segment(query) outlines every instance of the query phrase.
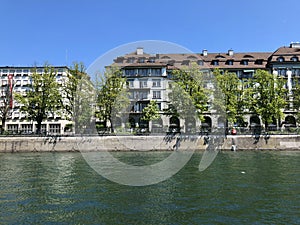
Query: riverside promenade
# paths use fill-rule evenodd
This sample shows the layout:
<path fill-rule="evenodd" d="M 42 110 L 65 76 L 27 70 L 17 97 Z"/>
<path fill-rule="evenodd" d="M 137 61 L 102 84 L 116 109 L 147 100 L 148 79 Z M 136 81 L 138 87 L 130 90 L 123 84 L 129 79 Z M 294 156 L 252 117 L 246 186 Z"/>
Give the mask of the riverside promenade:
<path fill-rule="evenodd" d="M 75 137 L 53 136 L 40 137 L 32 136 L 10 136 L 0 137 L 0 152 L 12 153 L 17 152 L 67 152 L 90 151 L 170 151 L 174 151 L 176 148 L 176 144 L 180 144 L 180 149 L 195 150 L 204 151 L 210 143 L 210 141 L 205 140 L 206 136 L 198 136 L 191 139 L 186 139 L 181 136 L 174 136 L 170 137 L 161 135 L 154 136 L 148 135 L 150 136 L 87 136 Z M 222 137 L 222 144 L 220 147 L 221 150 L 228 151 L 232 150 L 232 146 L 235 145 L 237 151 L 255 150 L 294 151 L 300 150 L 300 135 L 272 135 L 268 136 L 238 135 L 229 135 L 226 137 Z"/>

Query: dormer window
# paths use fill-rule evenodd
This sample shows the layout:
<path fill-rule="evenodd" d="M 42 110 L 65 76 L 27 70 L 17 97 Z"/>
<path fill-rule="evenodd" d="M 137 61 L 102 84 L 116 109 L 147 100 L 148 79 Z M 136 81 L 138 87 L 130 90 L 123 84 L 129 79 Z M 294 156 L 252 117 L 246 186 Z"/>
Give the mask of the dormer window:
<path fill-rule="evenodd" d="M 145 62 L 145 58 L 139 58 L 138 61 L 140 63 L 144 63 Z"/>
<path fill-rule="evenodd" d="M 262 65 L 263 64 L 263 60 L 261 59 L 257 59 L 255 62 L 255 64 L 260 65 Z"/>
<path fill-rule="evenodd" d="M 279 62 L 284 62 L 284 58 L 282 57 L 278 57 L 277 60 Z"/>
<path fill-rule="evenodd" d="M 134 63 L 134 58 L 132 57 L 130 58 L 128 58 L 128 63 Z"/>
<path fill-rule="evenodd" d="M 248 60 L 242 60 L 241 63 L 243 65 L 248 65 Z"/>
<path fill-rule="evenodd" d="M 298 57 L 297 56 L 293 56 L 291 59 L 291 61 L 296 62 L 298 61 Z"/>
<path fill-rule="evenodd" d="M 213 60 L 212 63 L 212 65 L 216 65 L 215 66 L 219 65 L 219 61 L 217 60 Z"/>
<path fill-rule="evenodd" d="M 150 64 L 151 63 L 155 63 L 155 57 L 154 59 L 153 57 L 149 59 Z"/>
<path fill-rule="evenodd" d="M 203 66 L 204 64 L 203 60 L 198 60 L 198 62 L 197 62 L 199 66 Z"/>
<path fill-rule="evenodd" d="M 227 65 L 233 65 L 234 61 L 232 60 L 227 60 Z"/>

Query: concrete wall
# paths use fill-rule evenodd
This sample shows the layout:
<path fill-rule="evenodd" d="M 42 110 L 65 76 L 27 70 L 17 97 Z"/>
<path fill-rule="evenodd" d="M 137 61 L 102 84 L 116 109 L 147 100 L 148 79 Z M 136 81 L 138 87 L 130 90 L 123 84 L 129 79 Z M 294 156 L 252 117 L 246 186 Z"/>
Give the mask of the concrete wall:
<path fill-rule="evenodd" d="M 191 149 L 204 150 L 208 147 L 204 143 L 204 138 L 200 137 L 192 139 L 181 138 L 180 144 L 178 141 L 178 137 L 168 138 L 164 136 L 105 136 L 101 137 L 0 137 L 0 152 L 36 152 L 83 151 L 99 151 L 103 150 L 116 151 L 135 151 L 164 150 L 176 150 L 176 144 L 180 145 L 180 149 Z M 231 150 L 233 144 L 236 145 L 237 151 L 250 150 L 300 150 L 300 135 L 274 135 L 267 138 L 262 136 L 258 139 L 250 135 L 238 136 L 229 136 L 224 141 L 222 148 L 222 150 Z"/>

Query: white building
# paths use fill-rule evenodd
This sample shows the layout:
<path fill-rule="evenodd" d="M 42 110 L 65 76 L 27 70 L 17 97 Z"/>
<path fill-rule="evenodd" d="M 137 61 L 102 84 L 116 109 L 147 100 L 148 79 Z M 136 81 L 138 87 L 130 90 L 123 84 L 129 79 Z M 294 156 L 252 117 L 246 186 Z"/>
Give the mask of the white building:
<path fill-rule="evenodd" d="M 31 84 L 31 77 L 34 69 L 38 73 L 42 74 L 44 71 L 44 67 L 10 67 L 0 67 L 0 107 L 4 107 L 4 100 L 6 96 L 6 91 L 8 87 L 11 91 L 15 93 L 20 93 L 26 95 L 26 91 L 30 88 L 28 84 Z M 27 115 L 23 112 L 20 111 L 20 105 L 13 98 L 10 104 L 11 108 L 9 110 L 5 123 L 4 130 L 8 132 L 17 134 L 22 133 L 34 133 L 36 129 L 36 122 L 27 120 Z M 52 134 L 64 134 L 66 129 L 66 125 L 72 123 L 61 116 L 57 114 L 58 115 L 49 115 L 47 120 L 43 121 L 42 126 L 42 132 L 46 132 Z M 56 80 L 59 84 L 63 84 L 67 79 L 69 72 L 68 67 L 63 66 L 59 67 L 53 67 L 56 74 Z M 1 118 L 4 115 L 0 115 Z"/>

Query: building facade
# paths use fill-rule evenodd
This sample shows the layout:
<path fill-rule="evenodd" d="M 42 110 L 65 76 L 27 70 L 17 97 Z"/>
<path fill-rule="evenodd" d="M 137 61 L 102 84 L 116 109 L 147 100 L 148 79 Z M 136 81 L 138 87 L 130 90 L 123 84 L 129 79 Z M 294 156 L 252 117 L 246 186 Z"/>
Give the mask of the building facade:
<path fill-rule="evenodd" d="M 235 52 L 231 49 L 224 53 L 211 53 L 206 50 L 196 54 L 183 54 L 179 53 L 171 54 L 148 54 L 143 51 L 143 48 L 138 48 L 135 52 L 122 56 L 117 57 L 114 61 L 114 64 L 120 67 L 123 71 L 124 76 L 127 80 L 130 93 L 130 98 L 132 106 L 129 119 L 132 126 L 136 127 L 141 125 L 142 109 L 152 100 L 156 100 L 161 114 L 161 120 L 151 128 L 160 127 L 164 131 L 168 131 L 168 127 L 173 125 L 182 130 L 186 129 L 185 122 L 181 119 L 168 116 L 164 116 L 164 110 L 167 109 L 169 100 L 168 95 L 172 81 L 170 78 L 173 70 L 196 64 L 201 72 L 212 71 L 217 68 L 224 71 L 235 73 L 241 82 L 251 79 L 258 69 L 265 70 L 277 76 L 284 76 L 286 79 L 286 87 L 289 91 L 289 105 L 284 110 L 285 118 L 281 121 L 277 121 L 272 125 L 281 129 L 283 125 L 298 126 L 295 115 L 298 110 L 293 105 L 293 90 L 295 86 L 300 80 L 300 43 L 291 43 L 290 46 L 282 47 L 273 52 Z M 261 119 L 256 115 L 249 113 L 244 115 L 245 123 L 249 129 L 252 124 L 262 124 Z M 220 124 L 210 111 L 204 113 L 205 117 L 204 123 L 211 127 L 218 127 Z"/>
<path fill-rule="evenodd" d="M 28 121 L 26 113 L 20 111 L 20 105 L 13 97 L 8 100 L 7 95 L 14 93 L 19 93 L 26 96 L 26 92 L 30 89 L 30 85 L 32 81 L 31 77 L 34 71 L 39 74 L 44 73 L 44 67 L 0 67 L 0 100 L 1 114 L 5 106 L 5 101 L 9 100 L 9 109 L 6 116 L 5 125 L 1 124 L 6 132 L 13 134 L 27 134 L 34 133 L 36 129 L 36 125 L 35 121 Z M 50 134 L 63 134 L 66 130 L 66 125 L 72 123 L 64 118 L 63 118 L 62 114 L 49 114 L 47 120 L 43 121 L 42 126 L 42 132 Z M 61 85 L 65 82 L 67 78 L 69 73 L 69 69 L 63 66 L 61 67 L 55 67 L 53 68 L 56 74 L 56 82 Z M 3 117 L 3 113 L 1 116 L 0 117 Z"/>
<path fill-rule="evenodd" d="M 266 70 L 276 76 L 280 76 L 286 79 L 286 87 L 288 91 L 288 103 L 285 109 L 282 109 L 285 116 L 282 121 L 276 121 L 274 125 L 278 128 L 289 126 L 297 127 L 296 116 L 298 110 L 293 103 L 293 91 L 296 85 L 300 83 L 300 43 L 292 43 L 288 46 L 281 47 L 273 52 L 234 52 L 231 48 L 228 52 L 214 53 L 204 50 L 200 53 L 147 54 L 142 48 L 137 48 L 136 51 L 116 58 L 113 63 L 123 71 L 123 76 L 126 78 L 130 97 L 130 109 L 128 113 L 128 122 L 131 128 L 146 128 L 153 132 L 167 132 L 171 130 L 177 130 L 186 131 L 188 128 L 186 121 L 175 116 L 166 115 L 166 110 L 169 106 L 169 94 L 172 89 L 172 71 L 175 69 L 182 69 L 194 65 L 203 73 L 210 72 L 217 68 L 223 71 L 235 73 L 241 82 L 251 79 L 258 69 Z M 26 114 L 20 111 L 20 105 L 12 98 L 9 103 L 5 102 L 8 94 L 14 92 L 26 95 L 26 91 L 30 88 L 32 72 L 35 68 L 37 73 L 43 73 L 43 67 L 0 67 L 0 107 L 9 104 L 9 110 L 3 128 L 10 133 L 28 133 L 35 132 L 36 126 L 35 121 L 28 121 Z M 68 125 L 72 124 L 72 121 L 68 120 L 62 116 L 63 114 L 48 115 L 50 116 L 42 124 L 42 131 L 52 134 L 64 134 Z M 151 100 L 155 100 L 158 106 L 161 117 L 158 119 L 146 124 L 142 119 L 142 111 L 149 104 Z M 194 125 L 200 129 L 201 125 L 205 124 L 209 127 L 215 127 L 222 126 L 215 115 L 209 110 L 204 113 L 204 122 L 193 121 Z M 56 75 L 56 81 L 61 84 L 65 82 L 70 72 L 68 67 L 63 66 L 54 68 Z M 262 124 L 261 119 L 256 115 L 250 113 L 244 115 L 245 123 L 248 128 L 251 128 L 251 124 L 258 123 Z"/>

